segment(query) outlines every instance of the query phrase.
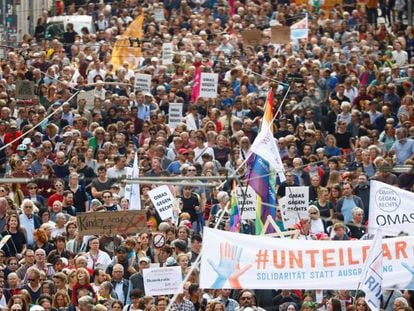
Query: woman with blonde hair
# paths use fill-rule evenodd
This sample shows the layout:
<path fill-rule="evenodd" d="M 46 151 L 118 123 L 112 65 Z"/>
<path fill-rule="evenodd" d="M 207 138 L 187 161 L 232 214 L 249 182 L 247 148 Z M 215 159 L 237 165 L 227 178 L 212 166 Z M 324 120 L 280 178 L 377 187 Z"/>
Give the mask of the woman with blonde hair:
<path fill-rule="evenodd" d="M 90 148 L 91 147 L 92 147 L 94 151 L 95 151 L 102 148 L 105 141 L 104 140 L 104 136 L 105 132 L 104 128 L 99 126 L 93 132 L 93 137 L 90 138 L 88 143 Z"/>
<path fill-rule="evenodd" d="M 78 295 L 79 291 L 84 290 L 85 290 L 90 294 L 91 294 L 93 298 L 97 298 L 96 294 L 91 284 L 90 283 L 90 276 L 88 271 L 84 268 L 77 268 L 75 274 L 76 278 L 75 280 L 75 284 L 73 285 L 71 301 L 73 305 L 77 306 L 78 304 Z"/>
<path fill-rule="evenodd" d="M 312 204 L 318 208 L 320 213 L 320 216 L 328 220 L 332 217 L 334 211 L 334 207 L 330 201 L 329 200 L 329 192 L 328 188 L 322 187 L 321 186 L 318 190 L 317 194 L 317 198 Z"/>

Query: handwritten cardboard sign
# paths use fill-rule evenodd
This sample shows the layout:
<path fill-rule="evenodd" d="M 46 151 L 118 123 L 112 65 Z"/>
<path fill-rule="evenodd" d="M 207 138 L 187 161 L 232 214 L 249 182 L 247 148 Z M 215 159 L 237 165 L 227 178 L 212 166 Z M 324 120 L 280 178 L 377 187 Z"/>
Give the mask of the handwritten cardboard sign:
<path fill-rule="evenodd" d="M 290 27 L 286 26 L 278 25 L 276 25 L 271 27 L 271 43 L 280 44 L 289 44 L 291 40 L 290 35 Z"/>
<path fill-rule="evenodd" d="M 249 30 L 245 30 L 241 33 L 242 37 L 243 40 L 246 45 L 250 45 L 255 46 L 260 44 L 262 40 L 262 33 L 260 30 L 256 29 L 247 29 Z"/>
<path fill-rule="evenodd" d="M 16 82 L 16 86 L 15 91 L 16 99 L 22 99 L 24 100 L 29 99 L 33 99 L 35 96 L 35 90 L 34 83 L 33 81 L 25 80 L 17 80 Z"/>
<path fill-rule="evenodd" d="M 83 213 L 77 213 L 77 219 L 78 231 L 80 235 L 114 235 L 118 234 L 122 235 L 129 234 L 135 234 L 147 230 L 146 225 L 146 212 L 142 210 L 133 210 L 129 211 L 105 212 Z"/>

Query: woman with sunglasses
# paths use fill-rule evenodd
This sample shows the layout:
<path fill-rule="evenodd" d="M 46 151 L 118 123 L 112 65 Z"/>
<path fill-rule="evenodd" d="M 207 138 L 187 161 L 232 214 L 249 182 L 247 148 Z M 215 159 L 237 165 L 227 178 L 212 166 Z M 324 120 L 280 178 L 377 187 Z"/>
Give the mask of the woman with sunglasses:
<path fill-rule="evenodd" d="M 368 305 L 363 297 L 358 297 L 355 303 L 356 309 L 356 311 L 370 311 L 370 309 Z"/>
<path fill-rule="evenodd" d="M 310 205 L 308 209 L 308 211 L 311 223 L 311 232 L 315 234 L 325 233 L 326 231 L 326 224 L 324 220 L 322 219 L 318 208 L 314 205 Z"/>

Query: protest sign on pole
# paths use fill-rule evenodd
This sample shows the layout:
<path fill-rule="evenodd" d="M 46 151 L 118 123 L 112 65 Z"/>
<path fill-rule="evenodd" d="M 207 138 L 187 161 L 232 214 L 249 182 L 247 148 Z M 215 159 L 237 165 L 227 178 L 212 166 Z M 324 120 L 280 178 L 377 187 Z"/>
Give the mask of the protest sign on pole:
<path fill-rule="evenodd" d="M 165 20 L 164 13 L 164 9 L 162 8 L 154 8 L 154 12 L 153 10 L 154 16 L 154 20 L 157 22 L 163 22 Z"/>
<path fill-rule="evenodd" d="M 218 80 L 218 74 L 212 73 L 203 73 L 205 72 L 201 73 L 201 79 L 200 92 L 199 97 L 212 98 L 216 98 L 217 96 Z"/>
<path fill-rule="evenodd" d="M 386 235 L 397 235 L 403 232 L 414 236 L 414 213 L 412 208 L 412 204 L 414 200 L 414 193 L 378 181 L 372 180 L 370 183 L 369 218 L 369 233 L 374 232 L 378 227 L 382 227 L 382 232 Z"/>
<path fill-rule="evenodd" d="M 25 80 L 20 80 L 19 78 L 16 82 L 15 93 L 16 99 L 20 99 L 24 100 L 29 99 L 33 99 L 35 96 L 35 88 L 34 83 L 33 81 Z"/>
<path fill-rule="evenodd" d="M 183 114 L 183 103 L 169 103 L 169 104 L 168 125 L 171 130 L 174 130 L 179 123 L 182 122 Z"/>
<path fill-rule="evenodd" d="M 172 64 L 173 58 L 173 44 L 171 43 L 163 43 L 162 50 L 162 61 L 163 65 L 168 65 Z"/>
<path fill-rule="evenodd" d="M 77 213 L 76 218 L 77 218 L 78 232 L 80 236 L 89 235 L 113 235 L 134 234 L 146 231 L 147 230 L 146 223 L 146 211 L 142 210 L 135 210 L 131 211 L 102 212 L 84 213 Z"/>
<path fill-rule="evenodd" d="M 145 295 L 153 296 L 166 295 L 171 295 L 183 292 L 182 279 L 181 267 L 176 266 L 174 267 L 153 267 L 143 270 L 143 281 L 144 285 Z"/>
<path fill-rule="evenodd" d="M 95 94 L 95 89 L 91 89 L 93 90 L 85 91 L 80 91 L 77 96 L 77 101 L 81 100 L 79 99 L 84 99 L 86 102 L 85 109 L 88 110 L 92 110 L 94 106 Z"/>
<path fill-rule="evenodd" d="M 285 228 L 290 228 L 299 222 L 301 218 L 308 218 L 309 194 L 309 188 L 306 186 L 299 186 L 297 187 L 286 187 L 286 196 L 281 198 L 279 201 L 279 207 L 281 210 L 283 219 L 283 223 Z"/>
<path fill-rule="evenodd" d="M 292 239 L 278 239 L 276 243 L 273 237 L 240 234 L 205 227 L 203 235 L 203 246 L 201 255 L 200 288 L 219 288 L 272 289 L 276 288 L 313 290 L 318 289 L 322 290 L 357 289 L 360 281 L 372 242 L 368 240 L 350 240 L 346 241 L 312 240 L 307 241 Z M 383 260 L 383 276 L 382 287 L 397 289 L 414 289 L 414 236 L 405 236 L 382 240 Z"/>
<path fill-rule="evenodd" d="M 149 191 L 148 194 L 161 219 L 164 220 L 168 219 L 173 217 L 173 207 L 174 201 L 175 199 L 167 185 L 163 186 L 161 186 L 156 188 Z"/>
<path fill-rule="evenodd" d="M 237 187 L 236 190 L 238 208 L 239 208 L 241 216 L 241 219 L 246 220 L 252 220 L 256 219 L 256 213 L 257 197 L 256 193 L 253 188 L 249 185 L 246 190 L 246 187 Z"/>
<path fill-rule="evenodd" d="M 151 90 L 151 75 L 147 74 L 136 74 L 135 77 L 135 91 L 141 91 L 144 93 L 149 93 Z"/>

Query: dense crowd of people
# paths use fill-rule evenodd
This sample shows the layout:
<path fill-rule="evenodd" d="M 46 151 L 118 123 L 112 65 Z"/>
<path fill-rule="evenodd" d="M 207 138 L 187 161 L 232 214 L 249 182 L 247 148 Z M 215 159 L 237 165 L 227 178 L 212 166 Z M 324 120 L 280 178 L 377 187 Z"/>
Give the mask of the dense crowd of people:
<path fill-rule="evenodd" d="M 244 164 L 259 130 L 269 88 L 274 90 L 275 110 L 274 134 L 286 172 L 286 181 L 277 183 L 277 199 L 284 197 L 288 187 L 309 186 L 309 216 L 295 226 L 303 240 L 316 239 L 349 240 L 365 237 L 369 212 L 369 182 L 374 179 L 414 192 L 414 27 L 405 23 L 406 1 L 369 0 L 364 3 L 348 0 L 331 8 L 325 8 L 323 1 L 297 4 L 286 1 L 165 0 L 161 2 L 128 0 L 101 3 L 68 0 L 58 4 L 57 12 L 47 11 L 39 19 L 33 35 L 23 35 L 23 42 L 6 49 L 0 72 L 0 174 L 11 181 L 0 183 L 0 230 L 2 237 L 11 236 L 0 250 L 0 309 L 13 311 L 44 310 L 146 310 L 165 310 L 172 297 L 145 295 L 142 271 L 151 266 L 180 266 L 184 278 L 191 272 L 183 286 L 184 293 L 175 297 L 170 310 L 190 311 L 279 310 L 285 311 L 344 310 L 368 311 L 369 307 L 361 294 L 346 290 L 318 293 L 314 291 L 201 289 L 199 285 L 199 269 L 190 269 L 201 253 L 204 226 L 215 226 L 229 231 L 229 205 L 231 182 L 225 177 L 235 174 L 240 184 L 248 185 Z M 163 222 L 151 202 L 148 191 L 156 187 L 150 181 L 140 186 L 141 206 L 147 213 L 147 231 L 128 236 L 79 236 L 75 214 L 83 212 L 131 210 L 125 179 L 137 155 L 139 160 L 140 175 L 160 181 L 167 176 L 192 177 L 198 185 L 178 183 L 169 187 L 177 199 L 175 218 Z M 141 56 L 114 62 L 111 52 L 131 22 L 144 13 L 143 36 L 138 42 Z M 45 39 L 47 17 L 56 14 L 91 15 L 95 24 L 96 34 L 84 27 L 79 34 L 69 22 L 61 38 Z M 290 26 L 306 16 L 309 24 L 308 38 L 285 44 L 274 44 L 269 28 L 277 24 Z M 203 72 L 218 73 L 219 81 L 216 98 L 193 97 L 193 87 L 198 67 Z M 413 310 L 414 298 L 413 291 L 384 290 L 381 303 L 384 310 Z M 184 108 L 182 122 L 171 129 L 168 121 L 169 105 L 180 101 Z M 29 100 L 16 99 L 20 79 L 34 82 L 35 96 Z M 136 72 L 152 75 L 151 93 L 134 89 Z M 259 29 L 262 33 L 261 43 L 255 46 L 244 43 L 242 33 L 245 29 Z M 162 43 L 172 42 L 174 47 L 173 64 L 162 64 Z M 159 249 L 152 244 L 153 232 L 160 232 L 166 236 L 166 244 Z M 254 220 L 241 223 L 241 232 L 254 235 Z M 92 104 L 78 94 L 90 90 L 96 91 Z M 165 21 L 155 21 L 154 11 L 163 7 Z M 284 230 L 281 212 L 277 208 L 276 223 Z M 13 182 L 13 178 L 28 178 L 30 183 Z M 132 37 L 130 51 L 138 49 Z"/>

